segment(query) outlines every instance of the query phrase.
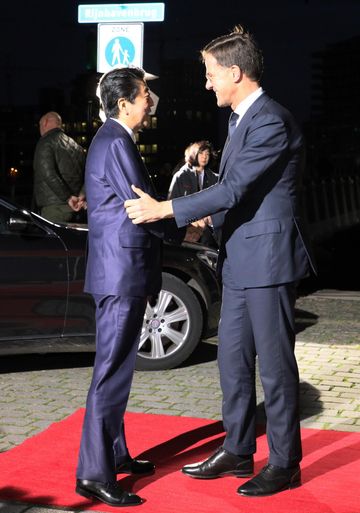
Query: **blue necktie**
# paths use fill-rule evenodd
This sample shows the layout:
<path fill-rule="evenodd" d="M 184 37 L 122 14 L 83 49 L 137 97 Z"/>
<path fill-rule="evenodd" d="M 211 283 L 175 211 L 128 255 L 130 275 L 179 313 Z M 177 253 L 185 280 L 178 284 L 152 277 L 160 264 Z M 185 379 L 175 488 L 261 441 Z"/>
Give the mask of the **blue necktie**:
<path fill-rule="evenodd" d="M 228 131 L 229 141 L 236 127 L 236 124 L 239 117 L 239 115 L 234 112 L 232 112 L 229 119 Z"/>

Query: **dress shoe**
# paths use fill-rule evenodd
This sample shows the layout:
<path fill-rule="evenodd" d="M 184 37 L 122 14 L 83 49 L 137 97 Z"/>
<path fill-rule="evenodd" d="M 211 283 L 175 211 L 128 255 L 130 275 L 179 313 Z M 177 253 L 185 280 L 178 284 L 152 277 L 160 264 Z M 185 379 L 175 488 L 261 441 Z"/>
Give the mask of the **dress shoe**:
<path fill-rule="evenodd" d="M 151 461 L 132 459 L 132 458 L 127 461 L 121 464 L 116 467 L 116 473 L 133 474 L 149 474 L 153 473 L 155 469 L 155 465 Z"/>
<path fill-rule="evenodd" d="M 263 496 L 272 495 L 287 489 L 295 488 L 301 485 L 301 471 L 299 465 L 289 468 L 283 468 L 275 465 L 267 464 L 255 477 L 248 481 L 238 488 L 238 494 L 246 496 Z"/>
<path fill-rule="evenodd" d="M 75 492 L 84 497 L 91 499 L 96 499 L 109 505 L 117 507 L 126 507 L 139 505 L 143 503 L 143 499 L 137 495 L 122 490 L 118 483 L 103 483 L 89 480 L 77 479 Z"/>
<path fill-rule="evenodd" d="M 205 461 L 193 464 L 187 465 L 182 468 L 182 472 L 190 477 L 202 479 L 212 479 L 228 475 L 234 475 L 237 477 L 249 477 L 253 472 L 254 464 L 252 455 L 242 456 L 238 456 L 231 453 L 220 447 L 216 452 Z"/>

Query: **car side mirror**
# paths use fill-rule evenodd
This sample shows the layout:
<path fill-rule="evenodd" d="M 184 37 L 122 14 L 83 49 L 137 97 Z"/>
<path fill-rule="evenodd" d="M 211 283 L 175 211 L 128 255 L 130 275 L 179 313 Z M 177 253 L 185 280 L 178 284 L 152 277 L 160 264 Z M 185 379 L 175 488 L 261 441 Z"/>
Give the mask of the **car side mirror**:
<path fill-rule="evenodd" d="M 8 230 L 11 232 L 22 232 L 26 230 L 31 223 L 27 220 L 21 217 L 10 217 L 7 224 L 8 226 Z"/>

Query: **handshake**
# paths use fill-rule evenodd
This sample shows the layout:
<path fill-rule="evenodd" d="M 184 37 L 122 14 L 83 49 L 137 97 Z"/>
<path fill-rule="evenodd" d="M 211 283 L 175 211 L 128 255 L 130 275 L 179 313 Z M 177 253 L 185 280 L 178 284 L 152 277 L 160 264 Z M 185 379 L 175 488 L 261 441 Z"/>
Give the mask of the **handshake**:
<path fill-rule="evenodd" d="M 86 210 L 87 206 L 86 199 L 84 195 L 81 195 L 77 196 L 71 196 L 68 200 L 67 202 L 70 207 L 73 211 L 78 212 L 82 209 Z"/>

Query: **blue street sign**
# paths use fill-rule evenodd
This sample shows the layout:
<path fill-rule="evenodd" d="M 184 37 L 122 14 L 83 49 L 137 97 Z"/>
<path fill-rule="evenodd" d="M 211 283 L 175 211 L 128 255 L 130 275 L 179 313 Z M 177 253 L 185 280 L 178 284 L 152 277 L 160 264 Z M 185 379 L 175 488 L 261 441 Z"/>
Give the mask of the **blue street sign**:
<path fill-rule="evenodd" d="M 123 37 L 117 37 L 109 41 L 105 50 L 105 56 L 108 63 L 111 67 L 120 66 L 126 67 L 132 64 L 135 56 L 135 48 L 131 40 L 127 38 Z"/>
<path fill-rule="evenodd" d="M 97 71 L 103 73 L 107 72 L 116 67 L 125 67 L 132 66 L 142 67 L 143 51 L 143 23 L 117 23 L 113 24 L 107 23 L 98 23 Z"/>
<path fill-rule="evenodd" d="M 139 21 L 144 22 L 164 21 L 165 3 L 140 3 L 138 4 L 98 4 L 78 5 L 78 23 L 105 23 L 128 22 L 135 22 Z"/>

